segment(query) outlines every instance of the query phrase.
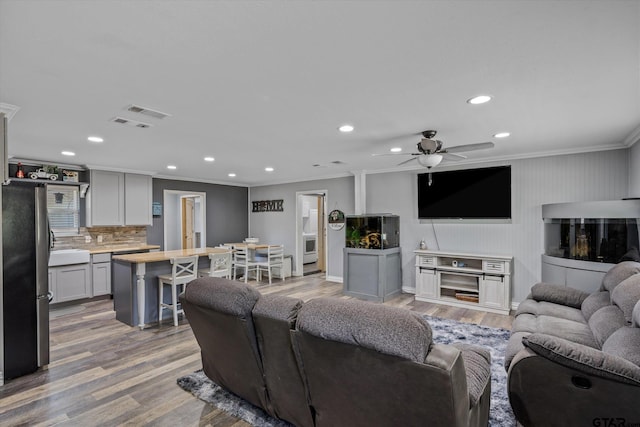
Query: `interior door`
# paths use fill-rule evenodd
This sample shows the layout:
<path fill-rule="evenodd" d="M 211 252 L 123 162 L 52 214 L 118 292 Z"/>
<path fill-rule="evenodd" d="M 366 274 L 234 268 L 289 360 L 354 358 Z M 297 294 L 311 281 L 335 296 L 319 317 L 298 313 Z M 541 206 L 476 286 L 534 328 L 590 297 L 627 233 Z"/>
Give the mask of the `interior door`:
<path fill-rule="evenodd" d="M 195 211 L 195 202 L 193 198 L 189 197 L 183 197 L 182 202 L 182 249 L 194 249 L 194 233 Z"/>
<path fill-rule="evenodd" d="M 324 203 L 325 199 L 324 195 L 317 198 L 318 223 L 317 228 L 317 241 L 316 246 L 318 258 L 317 265 L 318 270 L 323 272 L 326 270 L 325 247 L 326 243 L 325 212 L 325 208 Z"/>

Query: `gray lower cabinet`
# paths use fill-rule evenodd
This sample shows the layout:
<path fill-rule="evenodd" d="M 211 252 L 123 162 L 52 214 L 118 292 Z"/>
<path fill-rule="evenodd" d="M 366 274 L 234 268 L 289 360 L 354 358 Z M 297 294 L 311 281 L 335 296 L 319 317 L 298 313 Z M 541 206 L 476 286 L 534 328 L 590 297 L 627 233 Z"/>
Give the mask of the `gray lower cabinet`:
<path fill-rule="evenodd" d="M 103 253 L 101 254 L 93 254 L 91 260 L 92 270 L 92 274 L 93 296 L 107 295 L 111 294 L 111 253 Z"/>
<path fill-rule="evenodd" d="M 402 284 L 401 261 L 401 248 L 396 248 L 376 250 L 374 249 L 344 248 L 344 277 L 343 290 L 344 294 L 362 299 L 383 302 L 392 297 L 401 293 Z"/>
<path fill-rule="evenodd" d="M 51 303 L 56 303 L 75 300 L 84 298 L 88 298 L 92 296 L 91 283 L 91 275 L 89 263 L 81 264 L 52 267 L 49 268 L 49 285 L 50 291 L 54 294 Z"/>

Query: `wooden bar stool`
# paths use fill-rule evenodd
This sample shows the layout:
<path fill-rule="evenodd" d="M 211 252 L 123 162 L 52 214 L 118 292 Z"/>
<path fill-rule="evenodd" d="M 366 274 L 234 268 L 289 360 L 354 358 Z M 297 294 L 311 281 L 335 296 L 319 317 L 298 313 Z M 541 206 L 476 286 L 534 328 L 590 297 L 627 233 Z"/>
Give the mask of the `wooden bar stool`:
<path fill-rule="evenodd" d="M 177 297 L 178 293 L 177 286 L 183 287 L 188 283 L 197 278 L 198 274 L 198 256 L 192 256 L 188 257 L 177 257 L 170 260 L 172 267 L 172 273 L 169 275 L 158 275 L 159 295 L 159 306 L 158 313 L 159 325 L 162 320 L 163 309 L 170 309 L 173 313 L 174 326 L 178 326 L 178 313 L 184 313 L 182 309 L 178 307 L 179 302 Z M 163 292 L 165 285 L 171 285 L 171 303 L 164 303 Z"/>

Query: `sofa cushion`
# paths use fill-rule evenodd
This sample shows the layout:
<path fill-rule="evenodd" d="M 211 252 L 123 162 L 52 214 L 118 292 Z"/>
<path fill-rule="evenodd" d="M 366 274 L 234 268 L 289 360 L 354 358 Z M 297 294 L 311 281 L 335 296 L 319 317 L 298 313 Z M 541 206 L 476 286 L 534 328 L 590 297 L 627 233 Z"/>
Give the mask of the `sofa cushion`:
<path fill-rule="evenodd" d="M 593 375 L 633 385 L 640 386 L 640 367 L 622 358 L 560 338 L 544 334 L 531 334 L 523 339 L 523 344 L 537 354 L 563 366 Z"/>
<path fill-rule="evenodd" d="M 388 354 L 408 359 L 416 362 L 423 363 L 432 342 L 432 333 L 430 325 L 422 316 L 408 310 L 357 300 L 346 300 L 334 298 L 317 298 L 305 303 L 300 310 L 296 328 L 302 331 L 318 337 L 348 344 L 364 347 Z"/>
<path fill-rule="evenodd" d="M 536 301 L 532 299 L 527 299 L 519 304 L 515 316 L 525 313 L 537 316 L 545 315 L 578 322 L 584 323 L 584 317 L 580 309 L 575 308 L 543 301 Z M 609 300 L 607 298 L 607 305 L 609 304 Z"/>
<path fill-rule="evenodd" d="M 637 247 L 633 247 L 627 251 L 620 259 L 618 262 L 629 261 L 631 261 L 640 262 L 640 253 Z"/>
<path fill-rule="evenodd" d="M 633 310 L 635 305 L 640 299 L 640 274 L 636 274 L 622 281 L 619 285 L 615 287 L 611 293 L 611 301 L 623 311 L 625 318 L 629 325 L 631 324 Z"/>
<path fill-rule="evenodd" d="M 536 283 L 531 289 L 532 298 L 537 301 L 544 301 L 580 309 L 582 302 L 590 295 L 583 291 L 569 287 L 545 283 Z"/>
<path fill-rule="evenodd" d="M 603 279 L 600 291 L 606 290 L 611 292 L 620 282 L 633 275 L 640 273 L 640 263 L 632 261 L 624 261 L 617 264 L 608 271 L 603 278 Z"/>
<path fill-rule="evenodd" d="M 589 321 L 589 326 L 598 345 L 598 348 L 602 348 L 603 343 L 608 339 L 610 335 L 620 328 L 626 326 L 624 314 L 621 309 L 614 305 L 610 305 L 602 308 L 592 315 Z"/>
<path fill-rule="evenodd" d="M 489 350 L 480 346 L 463 343 L 455 343 L 451 345 L 460 350 L 464 361 L 467 385 L 469 391 L 470 407 L 476 406 L 484 392 L 491 377 L 491 355 Z"/>
<path fill-rule="evenodd" d="M 624 358 L 638 366 L 640 366 L 640 328 L 627 326 L 620 328 L 612 334 L 605 342 L 602 348 L 603 352 Z"/>
<path fill-rule="evenodd" d="M 611 305 L 610 294 L 608 291 L 602 291 L 598 292 L 594 292 L 586 298 L 582 304 L 581 309 L 584 319 L 588 321 L 593 314 L 597 311 L 603 307 Z"/>
<path fill-rule="evenodd" d="M 203 277 L 190 282 L 185 288 L 185 294 L 191 303 L 200 306 L 224 313 L 243 317 L 250 316 L 252 309 L 260 297 L 260 293 L 250 286 L 223 278 L 211 277 Z"/>
<path fill-rule="evenodd" d="M 592 347 L 599 347 L 593 336 L 591 330 L 586 322 L 579 322 L 543 315 L 539 316 L 535 316 L 527 314 L 521 314 L 515 318 L 511 328 L 513 332 L 543 333 L 563 338 L 571 339 L 573 341 L 580 344 Z"/>

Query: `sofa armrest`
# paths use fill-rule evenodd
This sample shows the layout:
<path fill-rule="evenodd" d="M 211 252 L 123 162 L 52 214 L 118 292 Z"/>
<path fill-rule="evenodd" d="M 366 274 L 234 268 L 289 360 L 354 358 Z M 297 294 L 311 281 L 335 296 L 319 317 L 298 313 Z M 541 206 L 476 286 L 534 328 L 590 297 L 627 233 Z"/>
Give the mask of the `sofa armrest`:
<path fill-rule="evenodd" d="M 590 294 L 573 288 L 541 282 L 534 285 L 531 289 L 531 295 L 534 300 L 539 301 L 544 301 L 574 308 L 581 308 L 582 303 Z"/>
<path fill-rule="evenodd" d="M 621 357 L 606 353 L 600 350 L 553 336 L 539 333 L 535 333 L 523 338 L 523 344 L 538 355 L 565 367 L 587 374 L 640 387 L 640 367 Z"/>
<path fill-rule="evenodd" d="M 532 426 L 561 426 L 604 425 L 601 417 L 623 418 L 629 423 L 637 422 L 640 418 L 640 386 L 610 379 L 598 374 L 593 374 L 588 370 L 578 370 L 537 354 L 529 347 L 518 352 L 509 366 L 507 384 L 509 400 L 519 425 Z M 600 352 L 580 345 L 588 352 Z"/>

